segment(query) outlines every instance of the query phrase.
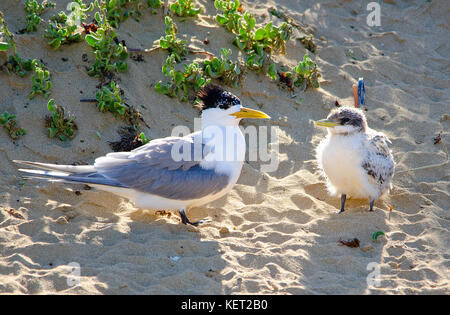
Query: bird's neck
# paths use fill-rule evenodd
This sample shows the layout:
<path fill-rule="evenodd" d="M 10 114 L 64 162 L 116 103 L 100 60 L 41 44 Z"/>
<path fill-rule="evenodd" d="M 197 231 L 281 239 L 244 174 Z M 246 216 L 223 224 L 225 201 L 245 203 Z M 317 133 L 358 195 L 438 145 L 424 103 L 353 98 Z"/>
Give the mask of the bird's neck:
<path fill-rule="evenodd" d="M 241 119 L 235 119 L 237 118 L 231 116 L 225 117 L 217 117 L 214 112 L 206 112 L 202 114 L 201 118 L 201 122 L 202 128 L 209 126 L 216 126 L 220 127 L 221 126 L 238 127 Z"/>
<path fill-rule="evenodd" d="M 210 147 L 210 153 L 207 157 L 208 162 L 203 165 L 209 168 L 221 168 L 227 165 L 235 164 L 241 166 L 245 158 L 246 147 L 245 138 L 238 125 L 208 124 L 210 125 L 202 126 L 202 131 L 201 131 L 203 143 Z"/>
<path fill-rule="evenodd" d="M 339 132 L 328 130 L 328 131 L 330 138 L 349 137 L 356 137 L 360 136 L 364 134 L 364 132 L 363 130 L 351 131 L 339 131 Z"/>

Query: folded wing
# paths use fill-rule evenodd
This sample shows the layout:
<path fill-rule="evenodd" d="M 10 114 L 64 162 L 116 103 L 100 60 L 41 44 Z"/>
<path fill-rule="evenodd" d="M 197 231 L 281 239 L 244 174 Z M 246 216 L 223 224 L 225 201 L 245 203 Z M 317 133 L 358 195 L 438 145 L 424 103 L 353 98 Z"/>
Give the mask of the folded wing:
<path fill-rule="evenodd" d="M 38 170 L 21 169 L 21 171 L 27 173 L 28 177 L 59 181 L 113 186 L 132 189 L 166 198 L 181 200 L 201 198 L 211 194 L 217 193 L 226 188 L 229 182 L 229 175 L 219 174 L 212 169 L 205 169 L 200 166 L 201 161 L 209 152 L 209 148 L 204 144 L 194 142 L 195 134 L 184 137 L 171 137 L 155 140 L 130 152 L 124 152 L 110 153 L 103 157 L 97 158 L 93 166 L 67 166 L 21 161 L 16 162 L 26 165 L 46 169 Z"/>

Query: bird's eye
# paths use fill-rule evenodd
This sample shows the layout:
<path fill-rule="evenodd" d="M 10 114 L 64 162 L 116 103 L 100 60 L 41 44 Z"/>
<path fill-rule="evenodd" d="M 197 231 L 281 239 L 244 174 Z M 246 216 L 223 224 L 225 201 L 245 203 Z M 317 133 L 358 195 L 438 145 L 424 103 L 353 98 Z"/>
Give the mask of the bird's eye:
<path fill-rule="evenodd" d="M 349 118 L 342 118 L 340 122 L 341 122 L 342 125 L 345 125 L 349 120 Z"/>

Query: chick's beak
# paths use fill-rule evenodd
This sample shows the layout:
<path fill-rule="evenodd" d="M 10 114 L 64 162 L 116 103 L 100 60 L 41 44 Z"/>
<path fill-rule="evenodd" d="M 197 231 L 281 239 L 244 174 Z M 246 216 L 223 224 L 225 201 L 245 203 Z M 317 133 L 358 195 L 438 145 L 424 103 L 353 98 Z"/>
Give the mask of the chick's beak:
<path fill-rule="evenodd" d="M 333 128 L 339 125 L 339 124 L 334 122 L 327 119 L 323 119 L 315 122 L 313 123 L 317 126 Z"/>
<path fill-rule="evenodd" d="M 234 116 L 237 118 L 244 118 L 263 119 L 270 119 L 270 116 L 261 111 L 256 110 L 244 107 L 241 107 L 241 110 L 238 112 L 229 115 Z"/>

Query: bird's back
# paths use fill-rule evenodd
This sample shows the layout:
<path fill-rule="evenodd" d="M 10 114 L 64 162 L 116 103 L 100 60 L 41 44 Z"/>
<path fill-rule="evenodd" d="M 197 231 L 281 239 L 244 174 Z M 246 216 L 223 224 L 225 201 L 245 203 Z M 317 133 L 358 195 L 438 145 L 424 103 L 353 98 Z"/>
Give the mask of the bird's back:
<path fill-rule="evenodd" d="M 366 149 L 364 157 L 362 161 L 362 167 L 366 173 L 369 181 L 373 186 L 377 188 L 377 198 L 386 192 L 390 188 L 395 166 L 392 154 L 388 146 L 389 139 L 382 133 L 371 129 L 367 130 L 367 140 L 365 144 Z"/>

